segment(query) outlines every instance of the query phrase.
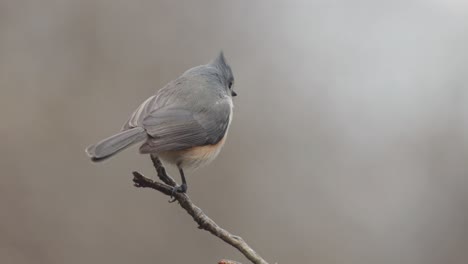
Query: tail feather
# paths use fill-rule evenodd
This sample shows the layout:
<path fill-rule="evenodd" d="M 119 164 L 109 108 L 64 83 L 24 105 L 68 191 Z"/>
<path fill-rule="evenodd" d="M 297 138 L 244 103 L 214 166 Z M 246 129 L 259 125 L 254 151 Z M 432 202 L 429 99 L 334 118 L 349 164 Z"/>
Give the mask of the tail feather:
<path fill-rule="evenodd" d="M 147 138 L 147 135 L 144 129 L 140 127 L 130 129 L 126 130 L 114 135 L 86 148 L 86 152 L 92 161 L 101 161 L 110 157 L 124 149 Z"/>

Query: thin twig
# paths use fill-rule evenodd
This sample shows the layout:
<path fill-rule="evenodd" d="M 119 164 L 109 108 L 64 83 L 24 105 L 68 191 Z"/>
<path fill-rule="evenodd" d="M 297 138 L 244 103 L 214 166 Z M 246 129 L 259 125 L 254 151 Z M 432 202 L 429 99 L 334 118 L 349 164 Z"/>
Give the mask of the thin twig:
<path fill-rule="evenodd" d="M 233 235 L 224 229 L 220 227 L 211 219 L 198 207 L 192 202 L 188 195 L 181 193 L 174 193 L 175 200 L 179 202 L 180 206 L 187 211 L 198 225 L 200 229 L 203 229 L 220 238 L 240 251 L 248 259 L 255 264 L 268 264 L 265 260 L 248 245 L 241 237 Z M 151 154 L 151 159 L 160 179 L 163 182 L 154 181 L 144 176 L 138 172 L 133 172 L 133 180 L 135 187 L 151 188 L 171 197 L 173 188 L 177 183 L 167 174 L 165 169 L 157 156 Z M 236 262 L 225 260 L 220 261 L 220 263 L 236 263 Z"/>

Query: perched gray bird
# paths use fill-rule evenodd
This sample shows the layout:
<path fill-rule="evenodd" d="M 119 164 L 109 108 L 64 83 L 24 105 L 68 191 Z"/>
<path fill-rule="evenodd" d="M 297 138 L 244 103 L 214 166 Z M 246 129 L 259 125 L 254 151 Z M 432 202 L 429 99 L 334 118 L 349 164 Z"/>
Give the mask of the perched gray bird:
<path fill-rule="evenodd" d="M 194 169 L 209 163 L 218 155 L 225 141 L 232 118 L 233 103 L 232 98 L 237 95 L 233 90 L 234 78 L 230 67 L 221 52 L 215 60 L 208 64 L 195 67 L 190 69 L 158 91 L 141 104 L 133 113 L 120 132 L 89 147 L 85 150 L 92 161 L 101 161 L 138 142 L 143 142 L 140 148 L 140 153 L 147 154 L 156 154 L 164 161 L 176 165 L 180 173 L 182 184 L 174 188 L 174 191 L 186 193 L 187 185 L 183 169 L 190 168 Z"/>

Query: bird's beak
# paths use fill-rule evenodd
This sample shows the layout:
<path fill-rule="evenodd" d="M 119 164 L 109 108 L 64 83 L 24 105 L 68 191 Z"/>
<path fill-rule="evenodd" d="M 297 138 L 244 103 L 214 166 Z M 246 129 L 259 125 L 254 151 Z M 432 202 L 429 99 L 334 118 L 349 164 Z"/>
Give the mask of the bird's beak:
<path fill-rule="evenodd" d="M 235 91 L 231 91 L 231 93 L 232 97 L 238 96 L 237 95 L 237 93 Z"/>

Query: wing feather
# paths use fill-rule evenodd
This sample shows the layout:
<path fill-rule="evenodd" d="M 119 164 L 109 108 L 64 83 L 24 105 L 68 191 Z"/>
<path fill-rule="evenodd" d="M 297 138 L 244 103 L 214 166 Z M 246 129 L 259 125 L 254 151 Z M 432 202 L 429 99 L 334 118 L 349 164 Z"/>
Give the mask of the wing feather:
<path fill-rule="evenodd" d="M 140 149 L 142 153 L 154 153 L 171 150 L 181 150 L 196 146 L 200 146 L 218 143 L 224 136 L 229 126 L 231 111 L 231 106 L 228 101 L 218 101 L 216 104 L 199 110 L 195 113 L 186 109 L 166 107 L 158 109 L 148 114 L 142 121 L 142 125 L 151 137 Z"/>

